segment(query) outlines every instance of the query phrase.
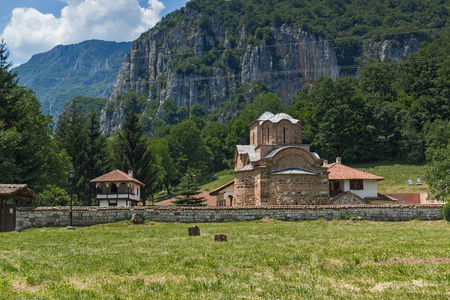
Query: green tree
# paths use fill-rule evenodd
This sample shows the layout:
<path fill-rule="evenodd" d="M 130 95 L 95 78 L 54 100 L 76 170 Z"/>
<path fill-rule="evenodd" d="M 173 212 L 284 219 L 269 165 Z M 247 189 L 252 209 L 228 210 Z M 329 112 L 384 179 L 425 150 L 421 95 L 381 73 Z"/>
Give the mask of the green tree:
<path fill-rule="evenodd" d="M 428 152 L 428 156 L 429 162 L 427 169 L 425 178 L 430 188 L 431 193 L 435 199 L 441 201 L 448 202 L 450 198 L 450 143 L 448 143 L 446 147 L 436 149 Z"/>
<path fill-rule="evenodd" d="M 211 171 L 216 172 L 224 169 L 230 166 L 228 160 L 232 157 L 228 155 L 226 147 L 226 139 L 225 141 L 227 135 L 226 126 L 216 121 L 210 123 L 202 130 L 204 137 L 204 144 L 208 147 L 209 151 L 212 155 Z"/>
<path fill-rule="evenodd" d="M 67 164 L 66 155 L 57 150 L 52 140 L 51 117 L 42 114 L 40 104 L 33 92 L 17 84 L 16 75 L 9 71 L 11 64 L 8 60 L 9 52 L 3 40 L 0 44 L 0 167 L 0 182 L 7 183 L 26 183 L 37 192 L 41 191 L 49 182 L 55 181 L 59 184 L 66 183 L 67 173 L 70 168 Z"/>
<path fill-rule="evenodd" d="M 368 117 L 364 99 L 358 88 L 357 81 L 355 78 L 339 78 L 335 81 L 329 78 L 322 78 L 316 82 L 316 84 L 311 91 L 304 89 L 294 98 L 295 102 L 291 110 L 292 116 L 301 120 L 303 125 L 304 142 L 308 143 L 323 157 L 331 159 L 337 156 L 343 156 L 347 161 L 370 160 L 374 152 L 370 150 L 373 146 L 370 141 L 367 126 Z"/>
<path fill-rule="evenodd" d="M 120 130 L 113 141 L 113 156 L 115 167 L 126 172 L 128 170 L 132 170 L 135 178 L 141 181 L 146 185 L 141 194 L 142 200 L 145 206 L 148 195 L 151 196 L 158 190 L 158 169 L 157 158 L 155 154 L 151 152 L 149 138 L 143 134 L 143 126 L 139 123 L 139 119 L 134 110 L 132 108 L 127 114 Z"/>
<path fill-rule="evenodd" d="M 167 137 L 167 139 L 172 159 L 173 159 L 178 173 L 182 174 L 186 173 L 189 168 L 193 169 L 197 171 L 204 172 L 208 169 L 209 164 L 211 160 L 211 155 L 205 145 L 201 135 L 201 132 L 193 120 L 189 119 L 172 127 L 170 133 Z"/>
<path fill-rule="evenodd" d="M 39 193 L 38 197 L 39 198 L 34 201 L 34 205 L 37 206 L 66 206 L 70 205 L 70 198 L 68 194 L 65 189 L 59 187 L 54 185 L 48 185 L 43 191 Z"/>
<path fill-rule="evenodd" d="M 90 179 L 86 169 L 86 161 L 93 158 L 89 157 L 87 151 L 89 142 L 86 121 L 83 117 L 82 113 L 76 101 L 72 101 L 72 105 L 62 112 L 58 119 L 55 130 L 54 136 L 57 144 L 60 150 L 65 150 L 72 159 L 73 168 L 75 172 L 73 192 L 77 195 L 79 200 L 85 205 L 90 205 L 92 196 L 89 181 Z"/>
<path fill-rule="evenodd" d="M 170 188 L 178 183 L 179 176 L 175 167 L 173 159 L 170 155 L 170 151 L 169 146 L 165 138 L 156 138 L 151 141 L 151 148 L 157 157 L 160 163 L 160 169 L 158 173 L 159 177 L 158 180 L 161 184 L 161 188 L 166 188 L 168 194 L 171 194 Z"/>
<path fill-rule="evenodd" d="M 199 191 L 196 176 L 190 168 L 188 170 L 181 180 L 180 186 L 182 189 L 179 197 L 176 198 L 178 199 L 171 202 L 179 206 L 204 206 L 203 202 L 207 200 L 203 197 L 197 197 L 201 192 Z"/>
<path fill-rule="evenodd" d="M 92 111 L 87 124 L 87 138 L 85 146 L 85 159 L 82 167 L 83 169 L 83 181 L 85 185 L 84 189 L 87 191 L 87 205 L 92 205 L 92 200 L 95 199 L 96 192 L 95 185 L 89 182 L 90 180 L 110 171 L 112 166 L 111 156 L 108 150 L 106 139 L 106 137 L 100 133 L 100 126 L 99 119 L 96 113 Z"/>

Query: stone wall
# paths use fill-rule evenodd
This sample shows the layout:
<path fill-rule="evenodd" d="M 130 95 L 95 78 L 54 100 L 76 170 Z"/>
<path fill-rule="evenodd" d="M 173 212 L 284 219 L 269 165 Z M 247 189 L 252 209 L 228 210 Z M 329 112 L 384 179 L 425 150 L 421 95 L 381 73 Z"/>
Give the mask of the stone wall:
<path fill-rule="evenodd" d="M 250 221 L 262 218 L 266 216 L 285 221 L 315 220 L 321 218 L 329 220 L 352 215 L 362 216 L 364 219 L 378 221 L 406 221 L 414 219 L 427 220 L 436 220 L 443 219 L 442 204 L 429 204 L 425 205 L 335 205 L 313 206 L 269 206 L 247 207 L 174 207 L 160 206 L 138 207 L 75 207 L 73 213 L 73 226 L 85 226 L 131 219 L 132 213 L 142 213 L 147 221 L 165 222 L 200 223 L 238 221 Z M 69 207 L 42 207 L 38 208 L 17 208 L 16 230 L 38 227 L 57 226 L 67 226 L 69 222 Z"/>

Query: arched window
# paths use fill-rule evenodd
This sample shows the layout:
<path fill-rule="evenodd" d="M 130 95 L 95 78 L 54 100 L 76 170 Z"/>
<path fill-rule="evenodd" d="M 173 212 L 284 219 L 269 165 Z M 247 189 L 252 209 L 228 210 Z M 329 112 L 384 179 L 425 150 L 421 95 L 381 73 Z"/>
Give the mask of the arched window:
<path fill-rule="evenodd" d="M 271 128 L 267 127 L 267 142 L 265 143 L 269 144 L 270 140 L 270 129 Z"/>
<path fill-rule="evenodd" d="M 286 127 L 283 127 L 283 144 L 286 144 Z"/>
<path fill-rule="evenodd" d="M 112 183 L 111 186 L 111 193 L 117 193 L 118 191 L 117 185 L 114 183 Z"/>

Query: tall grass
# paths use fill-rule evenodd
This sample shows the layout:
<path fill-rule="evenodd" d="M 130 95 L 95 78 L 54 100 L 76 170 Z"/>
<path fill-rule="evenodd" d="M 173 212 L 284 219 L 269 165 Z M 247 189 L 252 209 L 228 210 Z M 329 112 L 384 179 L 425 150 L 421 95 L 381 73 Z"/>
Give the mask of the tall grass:
<path fill-rule="evenodd" d="M 5 299 L 301 299 L 346 299 L 350 298 L 407 299 L 448 299 L 450 295 L 450 242 L 450 224 L 444 221 L 426 222 L 418 221 L 391 223 L 360 221 L 329 221 L 281 222 L 270 220 L 236 223 L 200 224 L 201 236 L 193 237 L 187 235 L 187 224 L 146 223 L 142 225 L 132 225 L 126 222 L 78 228 L 73 231 L 62 228 L 46 228 L 26 230 L 22 232 L 0 233 L 0 298 Z M 228 242 L 213 242 L 214 233 L 228 233 Z"/>

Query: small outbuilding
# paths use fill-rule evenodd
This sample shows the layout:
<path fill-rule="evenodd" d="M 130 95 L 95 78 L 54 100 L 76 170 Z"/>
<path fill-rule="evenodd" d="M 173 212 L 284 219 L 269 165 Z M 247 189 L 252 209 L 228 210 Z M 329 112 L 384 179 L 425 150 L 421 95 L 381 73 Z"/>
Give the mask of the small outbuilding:
<path fill-rule="evenodd" d="M 16 217 L 16 207 L 29 205 L 31 201 L 37 197 L 33 190 L 29 189 L 26 184 L 0 184 L 0 232 L 6 232 L 15 230 Z"/>
<path fill-rule="evenodd" d="M 135 206 L 140 200 L 141 189 L 146 185 L 133 177 L 133 172 L 129 169 L 128 174 L 119 170 L 115 170 L 113 171 L 91 180 L 90 182 L 96 184 L 96 189 L 97 191 L 96 198 L 99 202 L 99 206 Z"/>

